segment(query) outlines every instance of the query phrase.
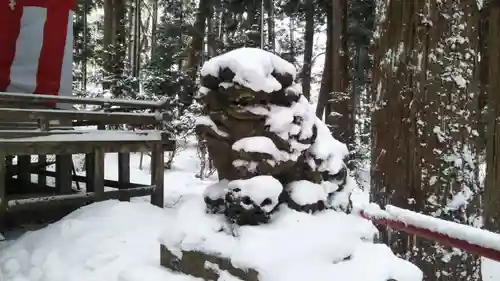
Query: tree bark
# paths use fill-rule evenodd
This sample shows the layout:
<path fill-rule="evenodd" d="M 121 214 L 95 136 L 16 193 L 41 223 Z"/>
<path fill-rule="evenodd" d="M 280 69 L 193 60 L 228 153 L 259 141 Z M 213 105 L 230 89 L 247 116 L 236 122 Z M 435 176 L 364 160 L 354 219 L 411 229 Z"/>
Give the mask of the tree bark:
<path fill-rule="evenodd" d="M 197 73 L 201 62 L 203 47 L 203 42 L 205 37 L 206 21 L 207 17 L 210 15 L 212 0 L 200 0 L 198 8 L 194 25 L 191 43 L 189 50 L 187 63 L 186 68 L 187 73 L 191 80 L 192 81 L 196 81 Z M 194 92 L 187 92 L 184 97 L 181 97 L 183 103 L 187 106 L 191 104 L 193 98 Z"/>
<path fill-rule="evenodd" d="M 327 105 L 326 117 L 327 123 L 330 127 L 335 138 L 347 144 L 350 149 L 353 149 L 354 135 L 354 108 L 355 110 L 354 99 L 348 89 L 349 77 L 348 69 L 347 30 L 347 0 L 334 0 L 332 6 L 333 20 L 331 54 L 332 67 L 329 79 L 332 84 L 331 88 L 332 92 Z"/>
<path fill-rule="evenodd" d="M 157 32 L 158 12 L 158 0 L 151 0 L 153 9 L 152 14 L 151 36 L 151 58 L 155 57 L 157 46 Z"/>
<path fill-rule="evenodd" d="M 103 85 L 104 89 L 110 89 L 111 85 L 111 81 L 112 79 L 111 75 L 113 71 L 112 60 L 112 54 L 113 32 L 113 0 L 104 0 L 104 25 L 103 46 L 104 52 L 102 60 L 103 61 L 104 77 Z"/>
<path fill-rule="evenodd" d="M 478 165 L 475 161 L 477 126 L 474 116 L 477 112 L 478 83 L 477 66 L 477 47 L 478 32 L 473 27 L 478 25 L 478 11 L 474 0 L 424 0 L 420 1 L 384 1 L 379 6 L 386 17 L 379 25 L 373 77 L 375 111 L 373 115 L 372 180 L 372 199 L 381 205 L 388 204 L 460 223 L 471 224 L 477 219 L 479 208 L 476 200 L 479 193 L 476 175 Z M 479 259 L 466 253 L 459 253 L 430 241 L 384 229 L 381 237 L 399 255 L 410 260 L 422 269 L 426 280 L 480 280 Z M 463 202 L 459 198 L 467 198 Z"/>
<path fill-rule="evenodd" d="M 326 51 L 325 56 L 324 67 L 322 77 L 320 90 L 316 107 L 316 116 L 322 120 L 324 115 L 325 107 L 329 98 L 331 91 L 332 84 L 330 83 L 332 62 L 331 56 L 332 56 L 333 17 L 332 9 L 328 9 L 326 13 L 327 19 L 327 30 Z"/>
<path fill-rule="evenodd" d="M 314 42 L 314 0 L 306 0 L 306 22 L 304 38 L 305 43 L 304 56 L 304 63 L 302 71 L 302 89 L 304 96 L 308 99 L 310 99 L 311 83 L 311 77 L 312 61 Z"/>
<path fill-rule="evenodd" d="M 500 73 L 500 54 L 498 50 L 500 50 L 500 4 L 491 1 L 487 8 L 488 32 L 487 36 L 488 56 L 488 66 L 489 70 L 488 81 L 488 110 L 487 137 L 486 158 L 487 166 L 484 197 L 484 224 L 487 229 L 495 232 L 500 233 L 500 138 L 500 80 L 497 75 Z"/>
<path fill-rule="evenodd" d="M 268 42 L 270 50 L 270 52 L 274 53 L 276 48 L 275 43 L 275 22 L 274 15 L 274 1 L 272 0 L 266 0 L 268 8 L 267 28 L 268 30 Z"/>

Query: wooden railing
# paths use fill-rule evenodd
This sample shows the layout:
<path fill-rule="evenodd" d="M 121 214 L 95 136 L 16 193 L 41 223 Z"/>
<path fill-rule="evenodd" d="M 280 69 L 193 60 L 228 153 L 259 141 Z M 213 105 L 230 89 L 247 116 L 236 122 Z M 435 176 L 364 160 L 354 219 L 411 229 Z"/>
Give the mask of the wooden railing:
<path fill-rule="evenodd" d="M 91 98 L 65 97 L 10 93 L 0 93 L 0 228 L 20 217 L 13 214 L 20 212 L 30 213 L 25 218 L 49 212 L 39 212 L 34 209 L 51 208 L 56 211 L 64 209 L 64 213 L 89 202 L 110 199 L 128 200 L 132 197 L 150 195 L 152 204 L 163 206 L 164 151 L 173 149 L 174 143 L 163 129 L 169 115 L 164 113 L 166 109 L 164 103 L 160 102 Z M 130 152 L 151 152 L 151 185 L 141 185 L 130 181 Z M 105 153 L 118 153 L 118 181 L 106 180 L 104 176 L 105 169 L 104 160 Z M 72 158 L 73 154 L 85 154 L 85 176 L 76 174 Z M 106 130 L 107 125 L 127 125 L 133 128 L 150 128 L 147 130 L 136 130 L 130 131 Z M 47 155 L 55 155 L 56 171 L 50 171 L 45 168 L 53 162 L 47 161 Z M 78 104 L 99 106 L 92 110 L 79 110 L 72 108 Z M 57 109 L 47 106 L 55 103 L 74 109 Z M 55 187 L 47 183 L 47 177 L 55 177 Z M 35 164 L 31 162 L 32 155 L 39 155 Z M 132 110 L 150 111 L 140 113 L 126 112 Z M 77 128 L 81 126 L 98 126 L 96 128 Z M 83 187 L 74 189 L 73 183 Z M 17 155 L 17 164 L 12 160 Z M 105 187 L 112 188 L 116 190 L 105 190 Z M 66 209 L 61 206 L 71 206 Z"/>

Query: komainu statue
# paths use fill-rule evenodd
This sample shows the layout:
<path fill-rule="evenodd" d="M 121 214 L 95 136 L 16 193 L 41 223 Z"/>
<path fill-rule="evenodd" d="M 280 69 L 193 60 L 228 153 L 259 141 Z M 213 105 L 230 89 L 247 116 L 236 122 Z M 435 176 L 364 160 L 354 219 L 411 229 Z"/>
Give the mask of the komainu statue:
<path fill-rule="evenodd" d="M 314 110 L 295 83 L 296 73 L 295 67 L 281 58 L 263 50 L 251 48 L 240 48 L 211 59 L 205 63 L 201 71 L 200 99 L 204 107 L 204 115 L 198 119 L 196 129 L 198 136 L 206 142 L 209 154 L 217 170 L 220 182 L 207 188 L 204 201 L 212 212 L 225 214 L 228 219 L 240 225 L 254 225 L 267 222 L 280 204 L 286 204 L 293 209 L 308 212 L 320 211 L 326 208 L 349 208 L 350 180 L 344 160 L 348 152 L 346 146 L 332 137 L 328 128 L 315 114 Z"/>

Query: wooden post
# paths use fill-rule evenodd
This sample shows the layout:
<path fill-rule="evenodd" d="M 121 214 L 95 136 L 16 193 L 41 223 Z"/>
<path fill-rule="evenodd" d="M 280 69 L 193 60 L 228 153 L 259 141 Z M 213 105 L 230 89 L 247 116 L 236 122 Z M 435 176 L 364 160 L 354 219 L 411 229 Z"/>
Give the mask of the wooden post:
<path fill-rule="evenodd" d="M 162 142 L 155 142 L 152 148 L 151 159 L 151 185 L 155 185 L 155 190 L 151 197 L 151 204 L 155 205 L 159 207 L 163 208 L 164 200 L 164 154 Z"/>
<path fill-rule="evenodd" d="M 85 156 L 85 161 L 86 181 L 85 179 L 86 187 L 86 192 L 94 192 L 94 177 L 95 179 L 94 170 L 94 162 L 93 164 L 94 158 L 94 154 L 92 153 L 86 153 Z"/>
<path fill-rule="evenodd" d="M 126 153 L 119 153 L 118 156 L 118 173 L 119 189 L 124 189 L 129 187 L 130 185 L 130 153 L 128 152 Z M 120 197 L 120 201 L 130 201 L 130 197 Z"/>
<path fill-rule="evenodd" d="M 37 164 L 40 165 L 40 169 L 41 171 L 38 175 L 37 183 L 40 188 L 45 188 L 46 186 L 46 177 L 42 172 L 46 170 L 47 159 L 47 155 L 38 155 L 38 159 Z M 41 131 L 48 131 L 49 129 L 49 122 L 45 120 L 39 120 L 39 127 Z"/>
<path fill-rule="evenodd" d="M 93 159 L 92 163 L 93 173 L 93 191 L 95 194 L 95 201 L 103 200 L 105 175 L 104 170 L 104 162 L 105 154 L 103 150 L 99 148 L 95 148 L 93 152 Z"/>
<path fill-rule="evenodd" d="M 68 155 L 56 155 L 56 188 L 60 194 L 69 194 L 73 192 L 72 185 L 72 175 L 71 177 L 72 172 L 73 162 L 71 153 Z M 63 120 L 65 121 L 60 121 L 60 125 L 64 125 L 71 126 L 71 121 Z"/>
<path fill-rule="evenodd" d="M 23 190 L 28 189 L 30 188 L 31 182 L 31 174 L 30 170 L 31 162 L 31 155 L 18 155 L 17 163 L 18 169 L 18 177 L 19 183 Z"/>
<path fill-rule="evenodd" d="M 64 194 L 68 194 L 72 193 L 72 179 L 71 175 L 73 162 L 72 161 L 72 155 L 56 155 L 56 187 L 59 193 Z"/>
<path fill-rule="evenodd" d="M 94 192 L 96 187 L 95 186 L 96 181 L 95 166 L 95 157 L 94 153 L 87 153 L 85 156 L 85 160 L 86 180 L 86 192 Z M 99 124 L 97 129 L 100 130 L 105 130 L 105 125 L 101 124 Z"/>
<path fill-rule="evenodd" d="M 4 151 L 0 151 L 0 233 L 4 230 L 5 226 L 5 220 L 7 204 L 7 199 L 6 194 L 7 196 L 6 187 L 6 179 L 5 175 L 6 171 L 6 156 Z"/>

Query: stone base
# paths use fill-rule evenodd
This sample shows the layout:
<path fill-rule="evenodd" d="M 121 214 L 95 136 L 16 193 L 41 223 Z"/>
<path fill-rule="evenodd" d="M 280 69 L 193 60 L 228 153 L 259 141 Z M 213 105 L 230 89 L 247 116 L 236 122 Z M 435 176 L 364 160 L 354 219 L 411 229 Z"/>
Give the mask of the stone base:
<path fill-rule="evenodd" d="M 165 245 L 161 245 L 161 265 L 175 272 L 181 273 L 206 280 L 217 281 L 222 271 L 226 271 L 231 275 L 244 281 L 259 281 L 258 272 L 253 269 L 243 269 L 236 267 L 232 264 L 230 259 L 213 255 L 198 251 L 183 251 L 181 260 L 169 250 Z"/>

